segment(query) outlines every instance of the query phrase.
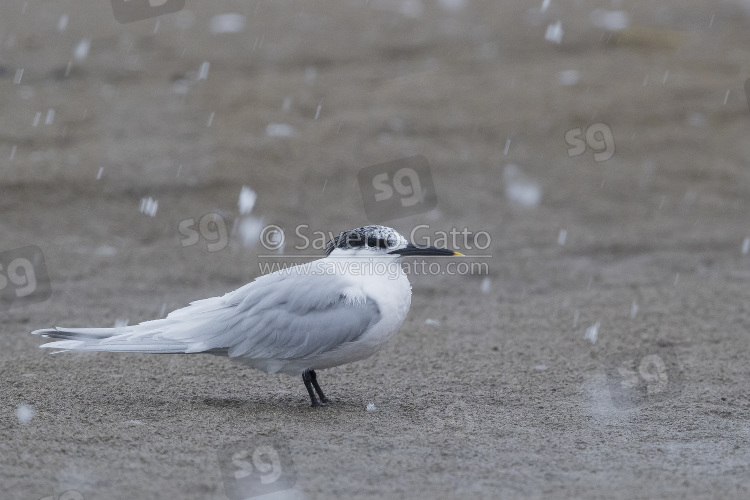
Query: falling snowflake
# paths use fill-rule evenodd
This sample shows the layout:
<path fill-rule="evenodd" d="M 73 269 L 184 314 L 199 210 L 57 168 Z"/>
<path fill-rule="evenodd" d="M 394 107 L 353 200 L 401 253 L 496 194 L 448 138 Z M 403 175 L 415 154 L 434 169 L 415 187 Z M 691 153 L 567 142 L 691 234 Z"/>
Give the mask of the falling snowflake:
<path fill-rule="evenodd" d="M 246 19 L 244 15 L 233 13 L 215 15 L 211 20 L 209 25 L 209 29 L 212 34 L 237 33 L 242 32 L 245 27 Z"/>
<path fill-rule="evenodd" d="M 146 198 L 142 198 L 139 211 L 143 213 L 152 217 L 155 217 L 158 209 L 158 201 L 150 197 Z"/>
<path fill-rule="evenodd" d="M 506 184 L 505 191 L 506 197 L 512 202 L 527 207 L 533 207 L 539 204 L 542 195 L 542 191 L 539 184 L 529 179 L 520 171 L 519 167 L 513 164 L 510 164 L 505 167 L 504 174 L 504 179 Z"/>
<path fill-rule="evenodd" d="M 243 185 L 240 194 L 238 202 L 239 211 L 241 215 L 249 214 L 252 210 L 254 206 L 257 199 L 257 193 L 247 186 Z"/>
<path fill-rule="evenodd" d="M 559 45 L 561 43 L 563 35 L 563 31 L 562 26 L 560 21 L 555 22 L 557 23 L 549 24 L 545 33 L 545 39 L 551 42 Z"/>
<path fill-rule="evenodd" d="M 80 61 L 85 60 L 88 56 L 91 46 L 91 39 L 85 38 L 79 42 L 74 51 L 74 56 L 75 60 Z"/>
<path fill-rule="evenodd" d="M 25 404 L 20 404 L 16 410 L 16 415 L 19 421 L 23 424 L 28 424 L 34 417 L 36 412 L 35 412 L 34 408 L 29 405 Z"/>
<path fill-rule="evenodd" d="M 201 66 L 199 70 L 198 80 L 206 80 L 207 78 L 210 67 L 210 62 L 206 61 L 201 64 Z"/>
<path fill-rule="evenodd" d="M 270 123 L 266 128 L 266 134 L 270 137 L 293 137 L 297 135 L 296 129 L 292 126 L 287 124 L 277 123 Z"/>
<path fill-rule="evenodd" d="M 587 329 L 585 335 L 585 339 L 590 341 L 593 345 L 596 342 L 600 325 L 600 322 L 598 322 L 588 328 Z"/>

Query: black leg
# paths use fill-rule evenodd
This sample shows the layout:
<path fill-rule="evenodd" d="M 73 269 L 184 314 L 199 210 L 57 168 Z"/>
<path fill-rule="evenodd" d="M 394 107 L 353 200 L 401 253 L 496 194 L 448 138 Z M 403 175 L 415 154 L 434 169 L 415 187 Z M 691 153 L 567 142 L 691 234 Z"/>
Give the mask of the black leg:
<path fill-rule="evenodd" d="M 319 397 L 321 402 L 326 405 L 329 401 L 324 394 L 322 390 L 318 384 L 316 374 L 314 370 L 310 370 L 309 372 L 312 384 Z"/>
<path fill-rule="evenodd" d="M 302 373 L 302 378 L 311 400 L 311 406 L 316 407 L 321 406 L 316 397 L 312 387 L 310 371 L 306 371 Z"/>

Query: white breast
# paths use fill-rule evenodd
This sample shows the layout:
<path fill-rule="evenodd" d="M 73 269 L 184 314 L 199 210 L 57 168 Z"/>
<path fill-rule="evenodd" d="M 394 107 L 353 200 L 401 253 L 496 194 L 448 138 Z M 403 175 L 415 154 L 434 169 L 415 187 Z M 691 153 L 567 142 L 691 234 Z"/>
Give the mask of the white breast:
<path fill-rule="evenodd" d="M 305 369 L 321 369 L 337 366 L 366 358 L 378 352 L 400 327 L 409 310 L 411 302 L 411 286 L 396 257 L 376 258 L 370 267 L 366 265 L 371 263 L 360 257 L 351 259 L 349 270 L 345 275 L 350 284 L 345 293 L 354 301 L 368 298 L 375 301 L 380 311 L 380 320 L 355 341 L 342 346 L 334 351 L 325 353 L 313 359 L 289 363 L 287 369 L 305 364 Z M 351 272 L 356 264 L 362 272 Z"/>
<path fill-rule="evenodd" d="M 399 269 L 397 274 L 388 273 L 384 275 L 378 274 L 366 277 L 358 284 L 366 295 L 376 302 L 381 314 L 381 320 L 368 331 L 363 340 L 381 344 L 386 342 L 399 329 L 409 310 L 411 302 L 411 286 L 406 275 L 401 270 L 400 264 L 394 260 L 392 268 Z"/>

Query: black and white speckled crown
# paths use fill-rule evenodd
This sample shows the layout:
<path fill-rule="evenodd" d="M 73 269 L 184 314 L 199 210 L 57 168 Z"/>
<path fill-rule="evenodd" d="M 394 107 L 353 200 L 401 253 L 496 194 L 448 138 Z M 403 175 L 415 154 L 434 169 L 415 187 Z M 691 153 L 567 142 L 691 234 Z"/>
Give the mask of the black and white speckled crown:
<path fill-rule="evenodd" d="M 349 249 L 354 250 L 370 248 L 374 250 L 381 249 L 386 249 L 390 251 L 402 248 L 407 245 L 408 241 L 394 229 L 389 227 L 377 225 L 370 225 L 342 232 L 327 243 L 326 250 L 326 255 L 330 255 L 333 250 L 338 249 Z"/>

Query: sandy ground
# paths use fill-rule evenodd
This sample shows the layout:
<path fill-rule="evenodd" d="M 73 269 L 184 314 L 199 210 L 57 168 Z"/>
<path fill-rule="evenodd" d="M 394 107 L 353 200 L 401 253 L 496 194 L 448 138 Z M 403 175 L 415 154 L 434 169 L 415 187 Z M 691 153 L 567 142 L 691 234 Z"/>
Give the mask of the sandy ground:
<path fill-rule="evenodd" d="M 9 0 L 0 5 L 0 262 L 6 279 L 12 250 L 38 245 L 48 272 L 52 296 L 31 295 L 30 304 L 10 308 L 17 285 L 7 279 L 0 314 L 0 482 L 5 499 L 241 498 L 259 492 L 263 474 L 279 472 L 267 486 L 279 498 L 745 498 L 750 495 L 750 369 L 750 255 L 742 246 L 750 234 L 750 114 L 742 86 L 750 74 L 750 11 L 739 2 L 553 1 L 543 13 L 540 1 L 241 1 L 188 2 L 184 11 L 130 24 L 117 24 L 108 2 Z M 302 249 L 294 230 L 336 232 L 368 223 L 356 177 L 362 167 L 416 155 L 427 157 L 437 196 L 436 210 L 389 222 L 406 236 L 421 223 L 420 236 L 456 229 L 491 235 L 487 249 L 455 247 L 488 267 L 482 274 L 413 276 L 413 307 L 401 330 L 381 353 L 369 359 L 318 374 L 334 405 L 312 410 L 300 379 L 266 375 L 217 357 L 48 353 L 28 331 L 49 326 L 107 326 L 156 318 L 188 302 L 232 290 L 260 274 L 258 262 L 304 262 L 320 250 Z M 186 247 L 179 223 L 218 212 L 230 232 L 239 218 L 237 199 L 244 184 L 259 194 L 252 215 L 287 231 L 283 255 L 243 245 L 236 229 L 220 251 L 209 251 L 207 238 Z M 571 158 L 566 132 L 605 123 L 615 155 L 597 163 L 592 146 Z M 247 16 L 242 33 L 216 35 L 209 30 L 213 15 L 233 12 Z M 613 32 L 597 25 L 596 8 L 629 12 L 629 27 Z M 563 43 L 545 41 L 545 31 L 560 19 Z M 158 200 L 155 217 L 139 212 L 142 198 Z M 520 191 L 530 206 L 512 200 Z"/>

